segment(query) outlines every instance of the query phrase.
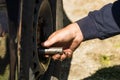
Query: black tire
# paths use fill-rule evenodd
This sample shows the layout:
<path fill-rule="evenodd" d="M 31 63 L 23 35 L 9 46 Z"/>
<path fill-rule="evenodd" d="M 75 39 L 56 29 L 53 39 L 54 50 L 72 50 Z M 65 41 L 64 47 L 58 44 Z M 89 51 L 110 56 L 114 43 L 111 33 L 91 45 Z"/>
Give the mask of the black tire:
<path fill-rule="evenodd" d="M 59 28 L 60 29 L 63 25 L 62 7 L 63 6 L 56 7 L 59 3 L 60 5 L 59 1 L 63 1 L 61 0 L 27 0 L 23 0 L 22 21 L 21 38 L 21 43 L 20 64 L 20 74 L 19 79 L 22 80 L 50 80 L 50 78 L 49 73 L 51 76 L 53 75 L 51 71 L 48 70 L 49 64 L 53 64 L 52 65 L 51 67 L 55 68 L 54 62 L 51 61 L 51 58 L 46 58 L 38 52 L 38 48 L 42 48 L 43 47 L 39 44 L 42 42 L 46 40 L 52 32 Z M 59 10 L 57 9 L 61 9 L 61 12 L 59 12 L 59 15 L 57 14 Z M 52 70 L 54 69 L 49 68 Z M 47 77 L 48 75 L 48 78 L 45 77 Z M 38 40 L 39 38 L 39 42 Z M 58 21 L 59 20 L 61 21 Z"/>
<path fill-rule="evenodd" d="M 32 57 L 33 49 L 33 42 L 32 38 L 33 40 L 33 34 L 32 36 L 33 30 L 33 20 L 34 6 L 34 0 L 23 0 L 23 3 L 22 8 L 23 6 L 22 11 L 22 21 L 21 36 L 21 40 L 20 45 L 21 43 L 20 58 L 20 71 L 19 80 L 27 80 L 31 79 L 28 77 L 30 77 L 29 72 L 31 71 L 29 71 L 32 59 L 31 61 Z"/>

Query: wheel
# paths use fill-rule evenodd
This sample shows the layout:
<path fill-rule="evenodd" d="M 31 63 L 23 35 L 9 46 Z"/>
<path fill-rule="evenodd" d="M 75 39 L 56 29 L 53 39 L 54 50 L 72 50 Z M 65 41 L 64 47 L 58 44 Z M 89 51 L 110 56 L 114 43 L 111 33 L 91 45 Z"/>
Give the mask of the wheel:
<path fill-rule="evenodd" d="M 43 56 L 40 52 L 39 54 L 37 50 L 38 48 L 42 48 L 42 46 L 40 44 L 48 38 L 50 34 L 56 30 L 61 28 L 63 26 L 63 22 L 62 19 L 63 21 L 62 10 L 62 5 L 60 5 L 60 1 L 62 0 L 56 0 L 52 1 L 48 0 L 43 0 L 42 3 L 41 1 L 39 6 L 36 5 L 34 13 L 34 26 L 36 26 L 34 31 L 34 39 L 37 39 L 33 41 L 36 41 L 34 45 L 33 62 L 32 68 L 34 75 L 35 73 L 35 78 L 38 79 L 38 78 L 41 79 L 45 80 L 45 76 L 46 77 L 48 77 L 49 74 L 53 72 L 47 71 L 50 63 L 51 65 L 52 63 L 50 58 L 45 58 L 44 55 Z M 52 65 L 51 68 L 52 66 L 54 68 L 55 66 Z M 47 76 L 45 75 L 46 74 L 44 73 L 48 74 Z M 49 72 L 47 73 L 46 72 L 46 71 Z M 58 19 L 59 17 L 59 21 Z M 58 13 L 60 14 L 57 14 Z"/>
<path fill-rule="evenodd" d="M 40 78 L 41 76 L 42 78 L 42 74 L 43 76 L 48 67 L 51 59 L 49 58 L 45 58 L 44 55 L 43 55 L 40 53 L 38 53 L 38 48 L 42 48 L 41 43 L 41 42 L 45 41 L 54 30 L 53 29 L 53 21 L 51 9 L 50 5 L 48 1 L 49 0 L 43 0 L 39 6 L 36 5 L 34 11 L 34 25 L 32 26 L 34 26 L 33 30 L 34 28 L 33 36 L 34 34 L 33 39 L 34 39 L 33 41 L 34 45 L 33 49 L 34 47 L 33 56 L 32 69 L 36 79 Z"/>
<path fill-rule="evenodd" d="M 41 42 L 45 41 L 49 36 L 52 32 L 59 28 L 63 26 L 63 23 L 62 10 L 59 14 L 61 13 L 61 15 L 57 15 L 58 9 L 60 9 L 61 6 L 57 7 L 60 3 L 58 2 L 62 0 L 58 0 L 27 0 L 23 0 L 22 20 L 21 37 L 21 41 L 20 60 L 20 74 L 19 79 L 26 80 L 45 80 L 45 77 L 44 79 L 47 69 L 48 71 L 48 68 L 51 63 L 51 58 L 45 58 L 43 54 L 39 53 L 38 50 L 40 48 L 44 48 L 41 46 Z M 58 22 L 59 19 L 62 22 Z M 29 72 L 29 76 L 28 74 Z"/>

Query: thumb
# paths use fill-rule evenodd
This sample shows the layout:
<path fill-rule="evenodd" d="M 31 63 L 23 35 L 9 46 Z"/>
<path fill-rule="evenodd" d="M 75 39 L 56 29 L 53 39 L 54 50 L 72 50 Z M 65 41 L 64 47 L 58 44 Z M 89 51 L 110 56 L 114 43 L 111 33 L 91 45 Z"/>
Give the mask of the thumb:
<path fill-rule="evenodd" d="M 46 41 L 41 43 L 42 46 L 45 47 L 49 47 L 53 44 L 50 44 L 50 43 L 47 39 Z"/>
<path fill-rule="evenodd" d="M 45 47 L 49 47 L 56 43 L 57 42 L 55 38 L 52 38 L 47 40 L 44 42 L 40 44 Z"/>

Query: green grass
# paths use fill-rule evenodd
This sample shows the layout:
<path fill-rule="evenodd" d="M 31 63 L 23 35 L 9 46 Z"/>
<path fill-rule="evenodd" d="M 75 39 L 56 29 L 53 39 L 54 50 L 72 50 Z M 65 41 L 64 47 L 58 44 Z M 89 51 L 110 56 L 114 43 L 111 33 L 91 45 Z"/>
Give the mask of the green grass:
<path fill-rule="evenodd" d="M 7 65 L 4 72 L 1 74 L 0 75 L 0 80 L 8 80 L 9 76 L 9 65 Z"/>
<path fill-rule="evenodd" d="M 9 58 L 8 53 L 6 56 L 6 46 L 5 48 L 6 42 L 6 36 L 4 37 L 0 37 L 0 80 L 8 80 L 9 76 Z"/>
<path fill-rule="evenodd" d="M 100 64 L 105 67 L 109 66 L 111 63 L 111 59 L 110 61 L 111 56 L 104 55 L 100 55 Z"/>

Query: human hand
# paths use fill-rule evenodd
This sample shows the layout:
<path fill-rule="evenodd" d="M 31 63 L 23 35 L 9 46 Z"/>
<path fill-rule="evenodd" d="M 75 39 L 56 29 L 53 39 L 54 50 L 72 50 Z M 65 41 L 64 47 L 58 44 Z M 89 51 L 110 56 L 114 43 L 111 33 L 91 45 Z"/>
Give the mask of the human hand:
<path fill-rule="evenodd" d="M 49 48 L 50 47 L 63 47 L 63 51 L 64 53 L 62 55 L 58 54 L 53 55 L 52 58 L 55 60 L 59 60 L 57 59 L 62 60 L 64 60 L 66 58 L 70 58 L 72 55 L 74 51 L 79 45 L 82 41 L 83 40 L 83 36 L 81 31 L 77 23 L 73 23 L 69 25 L 64 28 L 57 31 L 50 35 L 48 39 L 44 42 L 43 41 L 42 46 Z"/>

